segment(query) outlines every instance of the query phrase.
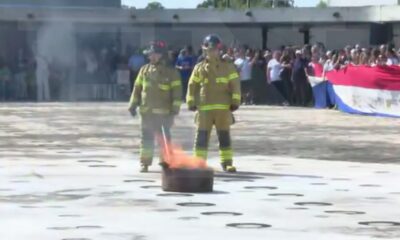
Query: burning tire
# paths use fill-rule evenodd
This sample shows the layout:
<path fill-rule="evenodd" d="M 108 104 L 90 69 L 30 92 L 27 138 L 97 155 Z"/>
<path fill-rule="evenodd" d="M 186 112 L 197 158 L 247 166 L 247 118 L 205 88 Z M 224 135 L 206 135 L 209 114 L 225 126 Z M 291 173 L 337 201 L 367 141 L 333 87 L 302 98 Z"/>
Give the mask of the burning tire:
<path fill-rule="evenodd" d="M 172 168 L 167 168 L 162 171 L 162 190 L 169 192 L 179 192 L 200 193 L 211 192 L 213 191 L 214 175 L 214 171 L 209 168 L 200 169 Z"/>

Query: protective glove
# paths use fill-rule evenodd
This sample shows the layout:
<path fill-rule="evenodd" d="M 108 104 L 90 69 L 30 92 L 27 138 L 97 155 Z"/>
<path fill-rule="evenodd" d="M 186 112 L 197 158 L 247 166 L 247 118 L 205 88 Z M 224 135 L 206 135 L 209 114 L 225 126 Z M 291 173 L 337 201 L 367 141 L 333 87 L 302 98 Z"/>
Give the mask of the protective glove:
<path fill-rule="evenodd" d="M 237 110 L 238 110 L 239 106 L 237 105 L 231 105 L 230 108 L 231 112 L 233 112 Z"/>
<path fill-rule="evenodd" d="M 194 112 L 197 111 L 197 107 L 195 106 L 191 106 L 190 105 L 189 110 Z"/>
<path fill-rule="evenodd" d="M 135 107 L 131 107 L 128 109 L 132 117 L 135 117 L 137 114 L 137 108 Z"/>

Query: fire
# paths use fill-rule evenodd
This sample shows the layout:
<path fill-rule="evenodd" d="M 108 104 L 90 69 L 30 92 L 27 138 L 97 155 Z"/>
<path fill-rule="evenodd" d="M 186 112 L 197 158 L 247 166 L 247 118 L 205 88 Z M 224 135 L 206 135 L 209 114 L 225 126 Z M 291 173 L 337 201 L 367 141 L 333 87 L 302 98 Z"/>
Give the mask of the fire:
<path fill-rule="evenodd" d="M 203 169 L 207 168 L 207 164 L 205 160 L 204 159 L 193 156 L 191 156 L 185 153 L 182 148 L 176 145 L 162 141 L 162 145 L 160 144 L 162 147 L 163 145 L 162 152 L 164 161 L 167 163 L 169 168 L 178 169 L 176 168 L 198 169 Z"/>

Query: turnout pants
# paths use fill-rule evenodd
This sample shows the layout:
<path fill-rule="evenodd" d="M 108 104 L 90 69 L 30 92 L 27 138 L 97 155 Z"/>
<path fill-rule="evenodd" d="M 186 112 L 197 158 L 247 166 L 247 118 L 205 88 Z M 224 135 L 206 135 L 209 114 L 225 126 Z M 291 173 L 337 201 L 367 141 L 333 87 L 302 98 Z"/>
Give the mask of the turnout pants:
<path fill-rule="evenodd" d="M 168 143 L 171 138 L 170 128 L 171 128 L 173 121 L 173 116 L 165 114 L 160 114 L 146 113 L 141 115 L 141 137 L 140 158 L 141 164 L 149 166 L 152 164 L 154 152 L 155 142 L 156 137 L 162 137 L 162 127 L 164 127 L 165 132 Z"/>
<path fill-rule="evenodd" d="M 219 142 L 219 152 L 221 163 L 223 163 L 231 165 L 233 160 L 233 152 L 231 144 L 230 131 L 230 127 L 233 123 L 233 116 L 230 110 L 212 110 L 208 111 L 199 111 L 196 116 L 197 131 L 195 139 L 195 156 L 202 158 L 206 160 L 208 155 L 208 147 L 210 135 L 214 125 L 216 128 L 217 134 Z"/>

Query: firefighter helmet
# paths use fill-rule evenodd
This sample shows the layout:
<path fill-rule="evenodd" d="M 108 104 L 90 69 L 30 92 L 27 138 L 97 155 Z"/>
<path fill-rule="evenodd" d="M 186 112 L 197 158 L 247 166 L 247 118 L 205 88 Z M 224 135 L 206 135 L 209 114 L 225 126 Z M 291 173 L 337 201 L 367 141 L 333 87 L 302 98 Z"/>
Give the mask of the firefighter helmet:
<path fill-rule="evenodd" d="M 220 37 L 214 34 L 212 34 L 207 36 L 206 36 L 203 41 L 203 49 L 221 49 L 222 47 L 222 42 Z"/>
<path fill-rule="evenodd" d="M 167 51 L 167 44 L 163 41 L 151 41 L 147 49 L 145 51 L 144 49 L 144 54 L 148 55 L 149 54 L 154 53 L 165 54 Z"/>

